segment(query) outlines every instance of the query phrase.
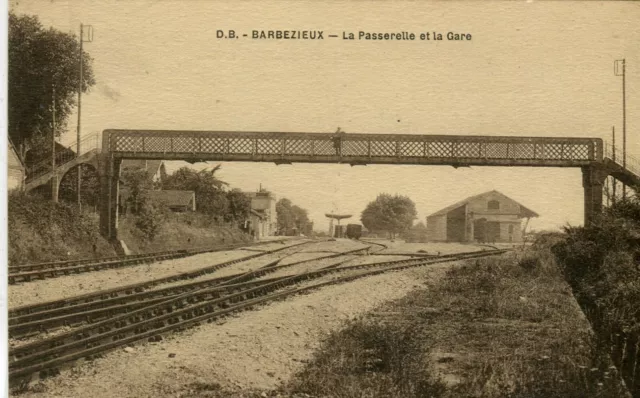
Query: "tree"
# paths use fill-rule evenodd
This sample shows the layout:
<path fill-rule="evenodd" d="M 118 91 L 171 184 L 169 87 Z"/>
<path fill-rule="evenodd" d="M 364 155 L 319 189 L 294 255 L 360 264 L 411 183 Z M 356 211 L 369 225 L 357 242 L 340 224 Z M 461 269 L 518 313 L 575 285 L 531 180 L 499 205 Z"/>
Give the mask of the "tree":
<path fill-rule="evenodd" d="M 232 189 L 231 191 L 227 192 L 226 197 L 228 204 L 228 211 L 225 216 L 225 221 L 241 221 L 247 219 L 249 215 L 251 207 L 251 198 L 244 193 L 238 189 Z"/>
<path fill-rule="evenodd" d="M 19 147 L 23 160 L 27 149 L 32 148 L 38 152 L 45 153 L 50 152 L 50 142 L 52 131 L 52 122 L 53 86 L 56 94 L 56 135 L 58 136 L 65 130 L 68 117 L 76 103 L 76 97 L 80 79 L 79 73 L 80 45 L 76 35 L 61 32 L 52 28 L 45 30 L 37 17 L 9 13 L 8 36 L 8 132 L 11 139 Z M 83 50 L 82 55 L 83 72 L 82 91 L 86 92 L 95 82 L 92 66 L 92 58 Z"/>
<path fill-rule="evenodd" d="M 361 221 L 366 228 L 371 231 L 386 231 L 390 233 L 391 238 L 395 238 L 395 234 L 404 231 L 412 226 L 413 220 L 417 218 L 417 213 L 414 202 L 409 197 L 398 195 L 391 195 L 383 193 L 377 196 L 376 200 L 369 203 L 361 215 Z"/>
<path fill-rule="evenodd" d="M 128 169 L 123 172 L 121 177 L 125 185 L 129 190 L 130 194 L 128 200 L 129 203 L 132 207 L 134 212 L 138 212 L 145 204 L 147 200 L 145 193 L 148 190 L 152 189 L 152 179 L 150 173 L 143 169 Z"/>
<path fill-rule="evenodd" d="M 277 221 L 279 230 L 287 233 L 295 228 L 298 231 L 304 231 L 310 222 L 307 210 L 295 205 L 287 198 L 281 198 L 276 204 Z"/>
<path fill-rule="evenodd" d="M 303 232 L 307 229 L 307 225 L 310 223 L 307 210 L 297 206 L 293 204 L 292 209 L 294 226 L 299 233 Z"/>
<path fill-rule="evenodd" d="M 82 171 L 82 176 L 81 197 L 82 203 L 92 206 L 97 206 L 100 193 L 99 191 L 100 187 L 98 175 L 95 169 L 91 166 L 87 164 L 82 164 L 79 166 L 73 168 L 63 176 L 60 182 L 59 195 L 60 200 L 75 203 L 77 199 L 77 173 L 78 167 L 81 167 Z"/>
<path fill-rule="evenodd" d="M 286 231 L 292 227 L 294 218 L 292 210 L 292 202 L 286 198 L 282 198 L 276 202 L 277 223 L 279 231 Z"/>
<path fill-rule="evenodd" d="M 414 225 L 413 228 L 417 230 L 425 230 L 426 228 L 426 226 L 424 222 L 422 221 L 420 221 Z"/>
<path fill-rule="evenodd" d="M 402 238 L 407 242 L 428 242 L 428 234 L 426 226 L 424 222 L 420 221 L 410 228 L 402 232 Z"/>

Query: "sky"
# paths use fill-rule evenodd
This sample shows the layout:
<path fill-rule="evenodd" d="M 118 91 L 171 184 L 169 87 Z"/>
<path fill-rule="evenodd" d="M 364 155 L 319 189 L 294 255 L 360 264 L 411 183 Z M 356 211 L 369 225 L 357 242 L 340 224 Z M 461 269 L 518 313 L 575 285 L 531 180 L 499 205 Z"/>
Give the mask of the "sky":
<path fill-rule="evenodd" d="M 320 1 L 316 2 L 132 1 L 12 1 L 9 8 L 15 12 L 37 15 L 45 26 L 78 34 L 80 22 L 93 26 L 94 39 L 83 47 L 92 57 L 97 84 L 82 99 L 82 135 L 87 136 L 109 128 L 314 132 L 378 133 L 596 137 L 610 140 L 613 125 L 622 140 L 622 78 L 614 75 L 614 59 L 627 59 L 627 148 L 631 154 L 640 155 L 640 4 L 631 2 L 412 2 Z M 351 213 L 355 222 L 367 204 L 382 192 L 409 196 L 416 204 L 419 219 L 468 196 L 495 189 L 542 215 L 529 224 L 536 230 L 583 223 L 583 195 L 580 169 L 420 166 L 368 166 L 249 163 L 224 163 L 218 176 L 232 186 L 254 192 L 260 185 L 308 210 L 318 230 L 328 229 L 327 212 Z M 342 41 L 342 32 L 380 32 L 455 32 L 472 34 L 472 41 Z M 216 39 L 218 29 L 250 34 L 253 29 L 324 30 L 325 40 L 290 40 Z M 75 142 L 76 116 L 72 116 L 62 143 Z M 170 172 L 187 163 L 169 162 Z M 189 167 L 214 167 L 217 162 Z"/>

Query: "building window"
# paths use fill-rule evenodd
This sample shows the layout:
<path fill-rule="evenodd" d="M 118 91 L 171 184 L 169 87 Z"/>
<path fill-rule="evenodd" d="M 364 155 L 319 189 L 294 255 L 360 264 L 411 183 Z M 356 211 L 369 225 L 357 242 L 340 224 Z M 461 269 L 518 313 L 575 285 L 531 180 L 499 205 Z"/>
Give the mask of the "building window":
<path fill-rule="evenodd" d="M 499 201 L 495 200 L 492 200 L 488 202 L 488 209 L 491 210 L 498 210 L 500 209 L 500 205 Z"/>
<path fill-rule="evenodd" d="M 509 225 L 509 234 L 512 234 L 514 230 L 514 226 L 513 225 Z"/>

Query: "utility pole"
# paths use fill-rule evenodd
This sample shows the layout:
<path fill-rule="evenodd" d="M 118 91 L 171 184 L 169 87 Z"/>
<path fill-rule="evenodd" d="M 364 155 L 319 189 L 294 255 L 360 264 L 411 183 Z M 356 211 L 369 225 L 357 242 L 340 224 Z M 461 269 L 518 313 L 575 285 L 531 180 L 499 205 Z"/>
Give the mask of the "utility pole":
<path fill-rule="evenodd" d="M 56 132 L 56 98 L 55 85 L 52 88 L 52 170 L 51 185 L 52 201 L 55 202 L 57 201 L 57 194 L 56 163 L 55 159 L 56 153 L 55 154 L 56 144 L 55 138 Z"/>
<path fill-rule="evenodd" d="M 79 66 L 80 76 L 78 86 L 78 111 L 77 134 L 77 149 L 76 156 L 79 157 L 80 156 L 81 126 L 81 98 L 83 83 L 83 26 L 81 22 L 80 27 L 80 43 Z M 81 167 L 80 163 L 77 167 L 77 203 L 80 209 L 81 207 L 81 182 L 82 178 L 81 173 Z"/>
<path fill-rule="evenodd" d="M 78 111 L 77 134 L 77 151 L 76 156 L 80 157 L 81 145 L 81 98 L 83 86 L 83 53 L 84 31 L 84 25 L 80 23 L 80 44 L 79 65 L 80 77 L 78 85 Z M 82 179 L 81 172 L 81 165 L 78 165 L 77 170 L 78 177 L 77 180 L 77 204 L 81 209 L 81 183 Z M 93 31 L 91 25 L 87 25 L 87 42 L 91 42 L 93 38 Z"/>
<path fill-rule="evenodd" d="M 626 153 L 627 155 L 626 146 L 626 62 L 624 58 L 622 61 L 622 78 L 623 112 L 623 168 L 626 169 Z M 626 185 L 623 184 L 623 199 L 626 199 Z"/>
<path fill-rule="evenodd" d="M 621 60 L 617 60 L 615 64 L 615 72 L 616 76 L 619 76 L 618 67 L 619 63 L 621 63 L 622 89 L 623 127 L 623 155 L 622 165 L 626 170 L 626 63 L 625 58 Z M 623 187 L 622 196 L 624 200 L 626 197 L 626 186 L 623 182 Z"/>
<path fill-rule="evenodd" d="M 616 139 L 615 132 L 615 126 L 612 126 L 612 159 L 615 164 L 616 158 L 616 148 L 615 137 Z M 615 178 L 612 178 L 613 191 L 612 200 L 612 204 L 616 205 L 615 204 L 616 200 L 616 190 L 617 182 Z"/>

